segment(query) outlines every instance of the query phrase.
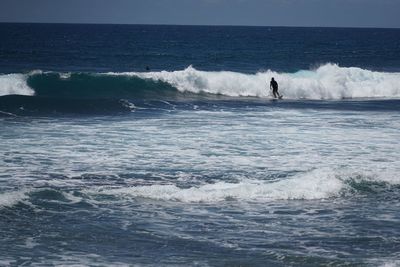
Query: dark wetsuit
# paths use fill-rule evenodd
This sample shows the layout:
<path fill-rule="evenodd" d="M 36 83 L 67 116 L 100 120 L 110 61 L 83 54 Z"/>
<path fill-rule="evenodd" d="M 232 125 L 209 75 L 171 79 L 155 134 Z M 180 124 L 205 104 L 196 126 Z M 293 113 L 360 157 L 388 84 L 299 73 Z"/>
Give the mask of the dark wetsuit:
<path fill-rule="evenodd" d="M 278 84 L 275 80 L 271 80 L 270 84 L 270 88 L 271 86 L 273 90 L 273 94 L 275 98 L 279 97 L 280 96 L 278 92 Z"/>

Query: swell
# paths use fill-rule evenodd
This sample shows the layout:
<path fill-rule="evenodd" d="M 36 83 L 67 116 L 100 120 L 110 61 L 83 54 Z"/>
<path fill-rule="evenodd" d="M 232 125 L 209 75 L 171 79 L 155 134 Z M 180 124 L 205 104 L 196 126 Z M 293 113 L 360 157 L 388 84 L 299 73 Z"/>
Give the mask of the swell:
<path fill-rule="evenodd" d="M 73 73 L 69 74 L 55 73 L 41 73 L 28 76 L 27 85 L 35 90 L 35 96 L 44 97 L 71 98 L 112 98 L 116 99 L 125 98 L 132 98 L 136 99 L 149 98 L 157 98 L 172 97 L 177 93 L 176 89 L 166 82 L 140 78 L 135 76 L 114 76 L 105 74 L 91 73 Z"/>
<path fill-rule="evenodd" d="M 40 71 L 36 71 L 29 74 L 15 74 L 3 75 L 3 80 L 0 79 L 0 117 L 39 115 L 76 114 L 96 114 L 127 113 L 132 111 L 136 106 L 126 99 L 138 100 L 139 99 L 156 99 L 160 100 L 168 98 L 174 98 L 177 94 L 182 95 L 178 91 L 168 84 L 164 82 L 125 76 L 117 77 L 108 75 L 91 73 L 70 73 L 72 74 L 49 72 L 45 73 Z"/>

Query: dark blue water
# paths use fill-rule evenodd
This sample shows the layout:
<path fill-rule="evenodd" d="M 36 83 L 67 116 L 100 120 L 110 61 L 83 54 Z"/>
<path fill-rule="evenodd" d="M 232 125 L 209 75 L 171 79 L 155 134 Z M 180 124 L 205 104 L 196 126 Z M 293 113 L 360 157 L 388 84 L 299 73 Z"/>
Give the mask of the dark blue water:
<path fill-rule="evenodd" d="M 400 29 L 371 29 L 110 25 L 0 24 L 0 266 L 53 266 L 57 265 L 108 266 L 398 266 L 400 262 L 400 112 Z M 269 87 L 272 76 L 278 81 L 283 100 L 273 99 Z"/>
<path fill-rule="evenodd" d="M 0 31 L 2 38 L 0 45 L 0 72 L 4 73 L 29 71 L 37 69 L 56 71 L 87 71 L 91 72 L 124 71 L 143 71 L 147 66 L 156 71 L 167 70 L 171 71 L 183 69 L 191 65 L 197 69 L 211 71 L 228 70 L 253 73 L 262 70 L 270 69 L 282 72 L 290 72 L 306 69 L 330 62 L 345 67 L 358 67 L 375 70 L 399 71 L 400 59 L 400 29 L 357 29 L 333 28 L 250 27 L 169 26 L 115 25 L 22 24 L 1 24 Z"/>

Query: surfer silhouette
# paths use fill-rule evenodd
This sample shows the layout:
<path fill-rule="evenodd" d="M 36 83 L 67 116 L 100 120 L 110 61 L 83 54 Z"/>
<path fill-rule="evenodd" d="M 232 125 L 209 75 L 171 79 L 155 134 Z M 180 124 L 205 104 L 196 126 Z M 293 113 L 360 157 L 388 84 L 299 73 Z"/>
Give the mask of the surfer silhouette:
<path fill-rule="evenodd" d="M 272 78 L 270 84 L 270 90 L 271 88 L 274 96 L 274 98 L 278 98 L 279 96 L 279 98 L 283 97 L 279 94 L 278 89 L 278 83 L 274 80 L 276 79 Z"/>

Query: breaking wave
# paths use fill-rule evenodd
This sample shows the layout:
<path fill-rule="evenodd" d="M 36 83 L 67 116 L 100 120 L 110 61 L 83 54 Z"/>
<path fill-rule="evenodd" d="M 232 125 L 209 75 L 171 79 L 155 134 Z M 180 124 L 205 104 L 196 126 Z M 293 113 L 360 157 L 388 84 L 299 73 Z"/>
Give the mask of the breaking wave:
<path fill-rule="evenodd" d="M 390 175 L 388 177 L 364 174 L 363 175 L 350 173 L 338 173 L 332 170 L 320 169 L 298 175 L 291 178 L 268 182 L 257 180 L 243 180 L 238 183 L 219 182 L 211 184 L 205 184 L 200 186 L 187 188 L 182 188 L 172 184 L 168 184 L 141 186 L 110 189 L 100 189 L 97 193 L 108 195 L 137 198 L 147 198 L 166 201 L 195 202 L 217 202 L 229 200 L 246 201 L 258 201 L 263 202 L 281 200 L 312 200 L 333 198 L 358 194 L 362 194 L 382 190 L 387 190 L 393 187 L 399 188 L 400 180 Z"/>
<path fill-rule="evenodd" d="M 393 73 L 375 72 L 358 68 L 343 68 L 333 64 L 326 64 L 314 70 L 304 70 L 294 73 L 278 73 L 270 70 L 251 74 L 224 71 L 216 72 L 199 71 L 190 66 L 184 70 L 178 71 L 106 73 L 65 73 L 34 71 L 27 74 L 8 74 L 0 75 L 0 117 L 9 116 L 47 114 L 95 114 L 126 113 L 133 111 L 137 106 L 146 108 L 151 101 L 157 101 L 156 106 L 167 101 L 173 101 L 178 102 L 188 100 L 202 101 L 217 100 L 230 100 L 245 97 L 250 97 L 261 100 L 271 98 L 268 81 L 273 77 L 280 83 L 280 93 L 284 95 L 285 99 L 298 100 L 334 100 L 339 101 L 343 99 L 378 99 L 398 101 L 400 97 L 400 73 Z M 388 105 L 397 111 L 399 103 L 389 104 L 383 103 L 378 107 L 385 109 Z M 248 98 L 241 99 L 248 102 Z"/>
<path fill-rule="evenodd" d="M 200 94 L 221 95 L 233 97 L 247 96 L 265 98 L 270 96 L 268 82 L 273 76 L 279 82 L 280 92 L 290 99 L 323 99 L 364 98 L 400 98 L 400 73 L 394 73 L 376 72 L 353 67 L 349 68 L 340 67 L 334 64 L 326 64 L 314 70 L 302 70 L 295 73 L 278 73 L 270 70 L 253 74 L 248 74 L 224 71 L 216 72 L 199 71 L 191 66 L 181 71 L 104 73 L 61 73 L 36 71 L 28 74 L 14 74 L 0 75 L 0 96 L 13 94 L 43 97 L 74 98 L 155 98 L 181 97 L 183 93 L 193 95 Z"/>
<path fill-rule="evenodd" d="M 5 75 L 0 75 L 0 96 L 9 95 L 34 95 L 35 91 L 30 87 L 28 86 L 27 81 L 29 75 L 19 74 L 7 74 Z"/>
<path fill-rule="evenodd" d="M 4 192 L 0 193 L 0 208 L 5 207 L 11 207 L 28 198 L 27 191 L 25 190 L 20 190 L 22 191 Z"/>
<path fill-rule="evenodd" d="M 304 70 L 293 73 L 279 73 L 272 71 L 260 72 L 252 75 L 232 72 L 209 72 L 199 71 L 191 67 L 181 71 L 169 72 L 139 73 L 131 73 L 113 74 L 116 75 L 128 75 L 160 81 L 167 82 L 182 92 L 205 93 L 236 96 L 269 97 L 268 82 L 273 76 L 280 83 L 280 91 L 286 98 L 295 99 L 332 99 L 355 98 L 395 98 L 400 97 L 400 73 L 391 73 L 375 72 L 358 68 L 343 68 L 333 64 L 327 64 L 315 70 Z"/>
<path fill-rule="evenodd" d="M 371 194 L 376 198 L 383 196 L 387 197 L 388 191 L 395 199 L 399 199 L 400 185 L 400 180 L 396 173 L 390 172 L 370 173 L 340 171 L 328 168 L 321 168 L 298 174 L 294 176 L 269 181 L 265 180 L 244 179 L 235 183 L 222 181 L 214 183 L 206 183 L 184 187 L 178 186 L 174 183 L 117 187 L 103 186 L 95 186 L 89 183 L 81 189 L 79 194 L 75 194 L 68 187 L 70 183 L 62 185 L 57 182 L 57 186 L 6 192 L 0 193 L 0 208 L 11 207 L 19 203 L 44 205 L 44 202 L 77 204 L 83 202 L 95 204 L 102 200 L 107 201 L 113 198 L 130 202 L 134 199 L 142 198 L 163 201 L 190 203 L 218 203 L 228 201 L 233 201 L 246 203 L 251 202 L 263 203 L 284 200 L 318 200 L 356 197 Z"/>

